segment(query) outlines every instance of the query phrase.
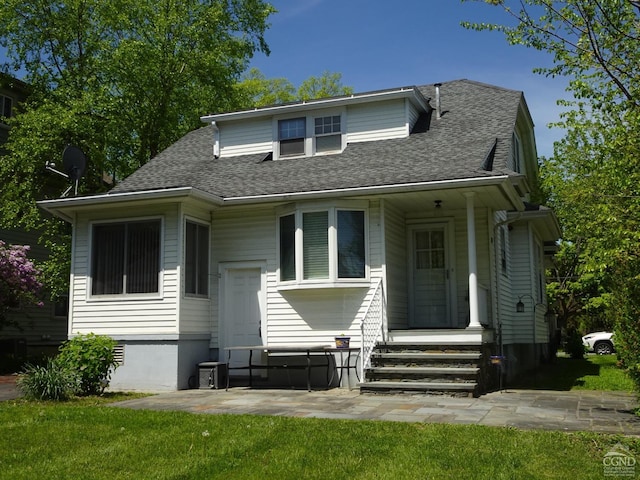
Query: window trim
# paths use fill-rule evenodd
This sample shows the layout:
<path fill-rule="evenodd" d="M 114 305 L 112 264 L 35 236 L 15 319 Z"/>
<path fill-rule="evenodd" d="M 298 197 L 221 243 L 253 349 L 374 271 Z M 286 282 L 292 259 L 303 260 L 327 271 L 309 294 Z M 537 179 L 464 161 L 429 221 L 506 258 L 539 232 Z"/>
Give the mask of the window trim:
<path fill-rule="evenodd" d="M 0 96 L 0 119 L 0 123 L 6 124 L 5 120 L 10 118 L 14 116 L 13 114 L 13 110 L 15 106 L 16 101 L 13 97 L 2 93 Z M 9 108 L 9 114 L 7 117 L 5 114 L 6 105 L 7 99 L 10 103 Z"/>
<path fill-rule="evenodd" d="M 184 270 L 182 275 L 183 281 L 182 293 L 187 298 L 192 298 L 209 299 L 211 294 L 211 228 L 210 224 L 198 219 L 185 215 L 183 223 L 183 242 L 184 248 L 182 253 L 183 259 L 183 266 Z M 207 278 L 207 294 L 186 292 L 187 282 L 187 230 L 187 224 L 189 223 L 194 224 L 198 226 L 207 228 Z M 196 290 L 198 290 L 198 284 L 197 280 L 199 272 L 196 272 Z"/>
<path fill-rule="evenodd" d="M 274 160 L 285 160 L 315 156 L 330 155 L 342 152 L 346 147 L 347 138 L 346 129 L 346 108 L 339 109 L 319 110 L 309 112 L 305 114 L 295 114 L 276 116 L 273 117 L 273 156 Z M 300 119 L 305 118 L 305 127 L 304 150 L 303 154 L 289 155 L 280 155 L 280 134 L 279 126 L 281 121 L 288 120 Z M 329 134 L 315 134 L 315 118 L 337 117 L 336 116 L 340 117 L 340 132 L 333 132 Z M 330 136 L 340 134 L 340 148 L 335 150 L 330 150 L 318 152 L 316 146 L 316 138 Z"/>
<path fill-rule="evenodd" d="M 86 300 L 90 302 L 143 300 L 160 300 L 164 298 L 164 273 L 165 251 L 164 247 L 165 227 L 164 217 L 159 215 L 148 216 L 114 219 L 95 220 L 88 223 L 88 234 L 87 281 Z M 94 245 L 93 238 L 95 225 L 121 224 L 142 222 L 155 220 L 160 222 L 159 239 L 158 292 L 142 293 L 96 294 L 92 294 L 93 288 L 93 255 Z"/>
<path fill-rule="evenodd" d="M 279 290 L 315 288 L 366 287 L 370 286 L 370 277 L 371 273 L 369 243 L 369 209 L 368 202 L 345 203 L 341 202 L 303 205 L 296 204 L 278 209 L 276 217 L 276 228 L 277 232 L 276 239 L 277 253 L 276 257 L 277 266 L 276 270 L 277 284 Z M 363 212 L 364 230 L 364 277 L 358 278 L 338 278 L 338 211 L 354 211 Z M 303 234 L 303 214 L 314 212 L 328 212 L 328 229 L 329 273 L 327 279 L 304 279 L 304 266 L 303 251 L 304 247 Z M 294 246 L 295 250 L 295 280 L 281 280 L 281 247 L 280 222 L 282 218 L 294 214 L 295 224 Z"/>

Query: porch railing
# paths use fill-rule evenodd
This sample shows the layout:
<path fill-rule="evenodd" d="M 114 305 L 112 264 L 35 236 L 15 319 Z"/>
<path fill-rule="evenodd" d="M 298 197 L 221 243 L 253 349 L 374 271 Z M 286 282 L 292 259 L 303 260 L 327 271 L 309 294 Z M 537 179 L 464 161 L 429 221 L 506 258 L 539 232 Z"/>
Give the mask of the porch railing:
<path fill-rule="evenodd" d="M 385 339 L 386 315 L 385 297 L 384 294 L 382 280 L 380 280 L 366 310 L 360 325 L 361 331 L 361 355 L 360 376 L 361 382 L 365 382 L 365 371 L 370 366 L 372 353 L 377 342 Z"/>

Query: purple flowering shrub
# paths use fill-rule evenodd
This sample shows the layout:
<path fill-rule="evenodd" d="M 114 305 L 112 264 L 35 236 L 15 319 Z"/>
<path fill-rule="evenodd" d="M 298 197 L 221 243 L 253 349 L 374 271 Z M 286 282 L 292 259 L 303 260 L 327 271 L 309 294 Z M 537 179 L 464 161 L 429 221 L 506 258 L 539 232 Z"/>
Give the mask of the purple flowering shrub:
<path fill-rule="evenodd" d="M 0 239 L 0 328 L 8 323 L 7 314 L 10 309 L 29 304 L 43 305 L 38 296 L 42 288 L 42 284 L 38 278 L 40 272 L 27 256 L 30 246 L 8 245 Z"/>

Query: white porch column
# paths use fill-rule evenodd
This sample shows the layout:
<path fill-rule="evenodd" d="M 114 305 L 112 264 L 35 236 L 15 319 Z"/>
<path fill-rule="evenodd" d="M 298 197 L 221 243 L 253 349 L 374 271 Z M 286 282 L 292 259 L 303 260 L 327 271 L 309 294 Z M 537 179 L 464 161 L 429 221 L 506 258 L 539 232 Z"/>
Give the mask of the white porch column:
<path fill-rule="evenodd" d="M 476 246 L 475 223 L 474 200 L 475 192 L 468 192 L 464 194 L 466 198 L 467 218 L 468 251 L 469 285 L 469 303 L 470 319 L 469 328 L 481 328 L 479 317 L 478 292 L 477 271 L 477 251 Z"/>

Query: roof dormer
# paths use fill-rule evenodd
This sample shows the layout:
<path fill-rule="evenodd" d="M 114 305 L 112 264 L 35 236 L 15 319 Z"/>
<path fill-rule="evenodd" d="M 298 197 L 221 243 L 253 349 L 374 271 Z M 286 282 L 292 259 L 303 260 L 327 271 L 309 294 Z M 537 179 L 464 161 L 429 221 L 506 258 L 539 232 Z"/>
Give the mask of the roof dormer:
<path fill-rule="evenodd" d="M 430 112 L 429 103 L 415 87 L 404 88 L 288 104 L 206 116 L 200 119 L 214 126 L 214 156 L 232 157 L 240 155 L 263 153 L 272 153 L 272 159 L 278 160 L 340 153 L 351 143 L 407 137 L 421 114 Z"/>

